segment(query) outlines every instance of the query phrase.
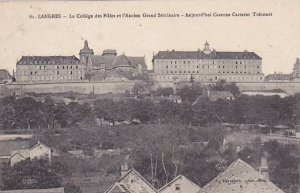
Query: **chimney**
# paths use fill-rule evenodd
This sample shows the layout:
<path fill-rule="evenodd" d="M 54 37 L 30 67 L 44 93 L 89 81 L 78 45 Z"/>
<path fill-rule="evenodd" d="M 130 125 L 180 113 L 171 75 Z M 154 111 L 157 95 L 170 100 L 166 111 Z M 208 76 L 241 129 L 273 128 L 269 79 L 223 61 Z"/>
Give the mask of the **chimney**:
<path fill-rule="evenodd" d="M 128 163 L 126 162 L 121 162 L 121 177 L 122 177 L 126 174 L 127 174 L 129 170 Z"/>
<path fill-rule="evenodd" d="M 264 153 L 261 158 L 261 164 L 259 168 L 259 172 L 267 179 L 269 180 L 269 173 L 268 162 L 266 157 L 266 153 Z"/>

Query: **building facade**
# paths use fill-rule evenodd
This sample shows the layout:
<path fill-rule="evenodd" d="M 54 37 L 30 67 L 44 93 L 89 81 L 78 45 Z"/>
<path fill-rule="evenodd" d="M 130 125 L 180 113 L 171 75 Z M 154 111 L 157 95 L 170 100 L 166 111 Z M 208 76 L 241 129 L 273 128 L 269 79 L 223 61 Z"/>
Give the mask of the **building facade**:
<path fill-rule="evenodd" d="M 197 193 L 201 192 L 201 187 L 196 184 L 184 176 L 182 175 L 180 175 L 175 178 L 162 187 L 159 191 L 159 193 Z"/>
<path fill-rule="evenodd" d="M 146 62 L 145 61 L 145 57 L 140 57 L 128 56 L 124 54 L 118 55 L 116 50 L 112 49 L 107 49 L 103 51 L 102 55 L 94 55 L 94 51 L 89 48 L 87 40 L 84 43 L 84 48 L 80 50 L 80 61 L 85 65 L 86 69 L 86 74 L 89 80 L 93 81 L 112 80 L 131 80 L 138 79 L 147 72 Z"/>
<path fill-rule="evenodd" d="M 253 52 L 249 52 L 246 50 L 242 52 L 221 52 L 214 50 L 216 49 L 211 50 L 208 43 L 206 42 L 203 50 L 198 49 L 197 51 L 160 51 L 155 55 L 153 57 L 153 67 L 155 80 L 160 81 L 190 81 L 191 78 L 196 81 L 205 82 L 215 82 L 218 80 L 223 79 L 229 82 L 260 82 L 264 81 L 264 75 L 262 72 L 262 58 Z"/>
<path fill-rule="evenodd" d="M 85 66 L 81 63 L 79 59 L 74 56 L 24 56 L 17 62 L 16 69 L 16 82 L 57 82 L 62 81 L 60 82 L 79 81 L 85 79 Z"/>

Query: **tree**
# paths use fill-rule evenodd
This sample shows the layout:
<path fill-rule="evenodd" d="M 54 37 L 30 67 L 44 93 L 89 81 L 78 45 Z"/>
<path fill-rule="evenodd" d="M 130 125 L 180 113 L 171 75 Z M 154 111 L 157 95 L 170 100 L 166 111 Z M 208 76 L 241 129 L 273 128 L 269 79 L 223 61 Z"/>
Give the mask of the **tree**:
<path fill-rule="evenodd" d="M 15 164 L 12 168 L 8 163 L 3 167 L 2 184 L 3 182 L 2 189 L 6 190 L 13 189 L 41 189 L 61 187 L 62 179 L 57 175 L 57 171 L 54 171 L 49 161 L 45 159 L 35 159 L 31 161 L 28 159 Z"/>

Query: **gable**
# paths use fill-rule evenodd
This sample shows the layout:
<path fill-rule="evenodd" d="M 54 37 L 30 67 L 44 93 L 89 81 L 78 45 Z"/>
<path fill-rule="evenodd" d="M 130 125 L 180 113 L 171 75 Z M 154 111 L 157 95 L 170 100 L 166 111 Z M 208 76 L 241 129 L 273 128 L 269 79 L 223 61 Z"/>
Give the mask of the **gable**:
<path fill-rule="evenodd" d="M 279 188 L 267 179 L 253 168 L 242 160 L 239 159 L 233 163 L 222 173 L 214 179 L 204 187 L 202 192 L 205 193 L 244 193 L 284 193 Z"/>
<path fill-rule="evenodd" d="M 190 180 L 185 177 L 181 175 L 179 175 L 174 179 L 161 188 L 160 191 L 162 193 L 178 193 L 176 192 L 185 193 L 197 193 L 201 190 L 200 186 L 199 186 Z"/>
<path fill-rule="evenodd" d="M 118 181 L 121 184 L 125 184 L 129 191 L 139 193 L 156 193 L 156 189 L 145 179 L 136 171 L 132 169 L 122 178 Z"/>

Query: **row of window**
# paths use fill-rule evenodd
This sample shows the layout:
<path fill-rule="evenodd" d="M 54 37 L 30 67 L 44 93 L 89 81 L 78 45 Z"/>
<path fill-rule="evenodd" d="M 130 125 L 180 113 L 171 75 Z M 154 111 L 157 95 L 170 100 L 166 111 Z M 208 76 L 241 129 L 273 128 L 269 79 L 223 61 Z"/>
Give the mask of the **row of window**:
<path fill-rule="evenodd" d="M 81 76 L 53 76 L 55 77 L 51 76 L 40 76 L 35 77 L 31 77 L 31 81 L 36 80 L 36 81 L 45 80 L 81 80 L 84 78 Z"/>
<path fill-rule="evenodd" d="M 260 61 L 258 60 L 246 60 L 241 61 L 231 60 L 209 60 L 211 59 L 205 60 L 196 60 L 196 59 L 194 60 L 160 60 L 156 60 L 155 64 L 189 64 L 193 63 L 212 64 L 260 64 Z"/>
<path fill-rule="evenodd" d="M 255 68 L 260 69 L 260 66 L 244 66 L 244 69 L 251 68 Z M 224 69 L 225 67 L 228 68 L 232 68 L 231 66 L 223 66 L 225 65 L 221 66 L 219 64 L 218 68 L 222 68 Z M 209 66 L 208 64 L 207 68 L 209 69 L 210 68 L 217 68 L 217 67 L 213 65 L 214 66 Z M 235 66 L 236 69 L 241 68 L 243 67 L 241 66 Z M 164 67 L 167 69 L 170 67 L 167 65 Z M 205 67 L 203 64 L 202 68 L 204 69 Z M 175 65 L 174 68 L 177 68 L 177 65 Z M 199 68 L 199 65 L 197 65 L 196 68 Z M 179 66 L 179 68 L 181 67 L 183 66 Z M 185 66 L 182 68 L 186 68 Z M 189 68 L 191 67 L 189 66 L 188 66 Z M 174 66 L 169 66 L 172 67 Z M 193 67 L 194 69 L 194 66 Z"/>
<path fill-rule="evenodd" d="M 54 64 L 58 62 L 50 61 L 22 61 L 21 64 Z M 78 61 L 73 61 L 71 62 L 77 64 L 80 62 Z M 66 63 L 71 63 L 69 62 L 63 62 Z"/>
<path fill-rule="evenodd" d="M 195 78 L 198 80 L 205 81 L 209 81 L 215 79 L 213 80 L 224 79 L 230 81 L 254 81 L 263 80 L 263 77 L 259 76 L 225 76 L 218 77 L 220 76 L 196 76 Z M 173 76 L 157 76 L 157 80 L 160 81 L 166 81 L 183 80 L 188 80 L 190 79 L 190 75 L 185 75 L 187 76 L 181 76 L 177 77 Z"/>
<path fill-rule="evenodd" d="M 250 74 L 252 73 L 253 75 L 253 72 L 247 71 L 249 72 L 245 72 L 239 71 L 241 72 L 235 71 L 237 72 L 231 71 L 232 72 L 228 71 L 227 72 L 227 73 L 238 74 L 248 74 L 246 73 Z M 199 74 L 199 71 L 178 71 L 179 74 L 184 73 L 182 74 L 188 73 L 188 74 L 192 73 L 192 74 L 196 73 Z M 177 71 L 172 71 L 172 70 L 170 71 L 166 71 L 167 75 L 169 73 L 173 74 L 171 73 L 177 73 Z M 223 72 L 219 71 L 218 70 L 219 75 L 221 73 L 226 74 L 226 73 L 224 70 Z M 257 75 L 258 74 L 261 72 L 257 71 Z"/>
<path fill-rule="evenodd" d="M 81 71 L 74 71 L 74 74 L 73 71 L 59 72 L 61 71 L 54 71 L 50 74 L 56 75 L 54 74 L 58 75 L 62 74 L 63 75 L 70 75 L 77 74 L 75 75 L 82 74 L 84 73 Z M 44 72 L 38 71 L 30 71 L 30 75 L 44 75 L 48 73 L 49 75 L 49 72 L 45 71 Z M 25 70 L 23 74 L 26 75 L 27 75 L 26 71 Z M 22 75 L 22 72 L 17 73 L 20 75 Z"/>

